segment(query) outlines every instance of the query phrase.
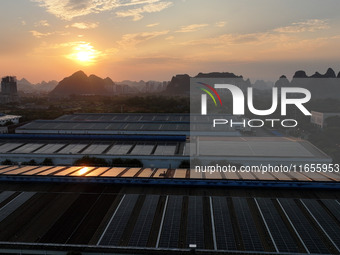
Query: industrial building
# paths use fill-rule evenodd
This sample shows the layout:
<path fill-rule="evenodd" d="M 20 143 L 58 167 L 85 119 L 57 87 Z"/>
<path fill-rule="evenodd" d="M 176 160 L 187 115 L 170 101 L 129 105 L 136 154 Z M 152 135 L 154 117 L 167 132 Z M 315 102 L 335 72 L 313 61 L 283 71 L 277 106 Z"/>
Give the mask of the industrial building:
<path fill-rule="evenodd" d="M 11 160 L 14 164 L 0 164 L 0 253 L 15 254 L 64 254 L 68 251 L 77 251 L 83 254 L 275 254 L 340 254 L 340 248 L 340 192 L 340 172 L 312 172 L 300 171 L 278 172 L 249 172 L 238 169 L 234 172 L 206 172 L 188 168 L 178 168 L 180 163 L 194 157 L 199 157 L 203 164 L 222 159 L 245 166 L 262 164 L 283 165 L 319 163 L 330 164 L 332 159 L 307 141 L 290 137 L 270 135 L 264 136 L 246 136 L 241 132 L 232 128 L 220 131 L 216 136 L 196 138 L 191 131 L 190 116 L 185 114 L 76 114 L 63 116 L 53 121 L 34 121 L 17 129 L 17 134 L 0 135 L 0 161 Z M 102 166 L 74 165 L 74 161 L 85 156 L 97 157 L 108 161 L 118 158 L 139 160 L 144 166 Z M 47 166 L 40 165 L 48 157 L 55 165 Z M 25 165 L 33 158 L 37 165 Z M 212 152 L 212 144 L 221 155 Z"/>
<path fill-rule="evenodd" d="M 6 125 L 8 123 L 18 124 L 21 117 L 22 116 L 13 115 L 9 115 L 1 114 L 0 112 L 0 125 Z"/>
<path fill-rule="evenodd" d="M 311 111 L 312 116 L 311 117 L 311 123 L 322 129 L 326 127 L 325 119 L 332 117 L 336 117 L 336 116 L 340 117 L 340 113 L 334 113 L 336 112 L 330 113 L 321 112 Z"/>
<path fill-rule="evenodd" d="M 15 76 L 7 76 L 2 78 L 1 84 L 0 103 L 1 104 L 9 103 L 14 102 L 18 102 L 19 100 L 18 94 L 17 91 L 17 80 Z"/>

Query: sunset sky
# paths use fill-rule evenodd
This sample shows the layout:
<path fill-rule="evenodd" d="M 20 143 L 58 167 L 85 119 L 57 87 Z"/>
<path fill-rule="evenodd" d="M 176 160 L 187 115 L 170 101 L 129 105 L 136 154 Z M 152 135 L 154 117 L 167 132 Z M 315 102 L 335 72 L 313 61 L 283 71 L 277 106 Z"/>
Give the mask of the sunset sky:
<path fill-rule="evenodd" d="M 79 70 L 105 77 L 110 76 L 114 81 L 127 80 L 170 80 L 173 75 L 183 73 L 195 75 L 199 72 L 226 71 L 241 75 L 254 81 L 258 79 L 275 80 L 284 73 L 290 78 L 296 70 L 303 69 L 310 75 L 319 70 L 322 74 L 331 66 L 336 72 L 340 72 L 340 0 L 108 0 L 1 0 L 0 5 L 0 75 L 16 75 L 19 79 L 24 77 L 33 82 L 39 82 L 43 80 L 59 80 Z"/>

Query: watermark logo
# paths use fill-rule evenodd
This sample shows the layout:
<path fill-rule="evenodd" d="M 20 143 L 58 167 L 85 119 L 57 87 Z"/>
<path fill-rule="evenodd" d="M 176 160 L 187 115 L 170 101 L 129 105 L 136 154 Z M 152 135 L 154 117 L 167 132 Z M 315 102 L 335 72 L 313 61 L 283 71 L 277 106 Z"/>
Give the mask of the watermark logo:
<path fill-rule="evenodd" d="M 278 88 L 272 88 L 272 104 L 269 109 L 261 110 L 254 108 L 253 92 L 253 88 L 248 86 L 247 91 L 247 105 L 250 112 L 255 115 L 262 116 L 267 116 L 273 114 L 276 110 L 278 106 L 278 99 L 281 98 L 281 115 L 283 116 L 287 115 L 287 105 L 295 105 L 304 115 L 309 116 L 312 114 L 305 108 L 303 104 L 307 103 L 311 99 L 311 95 L 310 91 L 304 88 L 292 87 L 282 87 L 280 96 L 279 98 Z M 197 82 L 200 84 L 205 86 L 211 90 L 216 95 L 220 102 L 222 107 L 222 101 L 216 89 L 226 89 L 232 94 L 233 108 L 233 115 L 245 115 L 245 97 L 243 91 L 238 87 L 234 85 L 230 84 L 214 84 L 214 87 L 202 82 Z M 201 115 L 207 115 L 207 98 L 206 94 L 201 94 Z M 207 89 L 201 88 L 200 89 L 208 94 L 213 100 L 216 107 L 217 104 L 215 99 L 211 93 Z M 299 94 L 304 96 L 300 98 L 289 98 L 288 94 Z"/>

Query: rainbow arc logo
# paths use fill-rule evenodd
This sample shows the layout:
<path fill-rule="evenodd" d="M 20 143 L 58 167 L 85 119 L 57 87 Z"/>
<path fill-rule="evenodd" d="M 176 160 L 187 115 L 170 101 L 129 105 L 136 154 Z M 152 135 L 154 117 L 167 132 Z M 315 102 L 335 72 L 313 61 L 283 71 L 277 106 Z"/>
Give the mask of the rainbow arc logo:
<path fill-rule="evenodd" d="M 222 102 L 220 97 L 217 91 L 211 86 L 205 83 L 199 82 L 197 82 L 197 83 L 202 85 L 206 87 L 206 88 L 205 88 L 197 87 L 200 89 L 205 92 L 211 97 L 215 104 L 216 107 L 217 105 L 217 103 L 215 98 L 212 93 L 209 90 L 205 89 L 207 88 L 209 89 L 213 92 L 219 101 L 221 106 L 222 106 Z"/>

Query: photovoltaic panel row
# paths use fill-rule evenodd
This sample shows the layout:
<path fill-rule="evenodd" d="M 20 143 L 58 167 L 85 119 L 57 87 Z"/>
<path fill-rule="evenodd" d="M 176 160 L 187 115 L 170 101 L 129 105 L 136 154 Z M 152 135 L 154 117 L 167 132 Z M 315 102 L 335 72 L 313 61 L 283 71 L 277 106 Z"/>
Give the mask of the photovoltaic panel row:
<path fill-rule="evenodd" d="M 0 173 L 3 174 L 12 170 L 17 169 L 20 167 L 18 166 L 9 166 L 0 170 Z"/>
<path fill-rule="evenodd" d="M 19 148 L 18 147 L 23 145 L 23 143 L 6 143 L 0 146 L 0 153 L 5 153 L 15 149 L 15 148 Z"/>
<path fill-rule="evenodd" d="M 182 196 L 169 196 L 167 205 L 163 224 L 159 242 L 158 247 L 165 248 L 178 248 L 179 237 L 182 207 L 182 203 L 183 199 Z"/>
<path fill-rule="evenodd" d="M 176 149 L 176 145 L 158 145 L 154 153 L 154 155 L 175 155 Z"/>
<path fill-rule="evenodd" d="M 128 169 L 123 175 L 122 173 L 122 177 L 133 177 L 142 169 L 140 168 L 132 168 Z"/>
<path fill-rule="evenodd" d="M 138 177 L 146 178 L 151 176 L 154 171 L 154 170 L 150 168 L 147 168 L 143 169 L 141 173 L 139 173 Z"/>
<path fill-rule="evenodd" d="M 69 175 L 71 176 L 83 176 L 85 175 L 94 169 L 96 167 L 81 167 L 81 168 L 74 172 Z"/>
<path fill-rule="evenodd" d="M 127 154 L 132 147 L 132 144 L 126 144 L 116 143 L 118 144 L 114 144 L 109 150 L 106 154 L 113 155 L 123 155 Z"/>
<path fill-rule="evenodd" d="M 30 153 L 43 146 L 45 144 L 41 143 L 28 143 L 18 148 L 11 152 L 12 153 Z"/>
<path fill-rule="evenodd" d="M 252 214 L 249 208 L 246 198 L 242 198 L 234 197 L 232 199 L 235 210 L 236 216 L 241 234 L 244 246 L 246 250 L 251 251 L 263 251 L 263 247 L 261 243 L 257 229 L 252 217 Z"/>
<path fill-rule="evenodd" d="M 100 175 L 100 177 L 115 177 L 117 176 L 127 168 L 112 168 L 108 170 L 107 171 Z"/>
<path fill-rule="evenodd" d="M 174 178 L 186 178 L 187 169 L 176 169 L 175 171 Z"/>
<path fill-rule="evenodd" d="M 269 198 L 256 198 L 257 203 L 267 225 L 272 236 L 276 246 L 279 252 L 298 252 L 298 248 L 297 244 L 294 240 L 282 219 L 280 215 L 276 209 L 271 199 Z"/>
<path fill-rule="evenodd" d="M 52 166 L 46 166 L 44 167 L 39 167 L 35 169 L 22 173 L 22 175 L 33 175 L 38 173 L 52 168 Z"/>
<path fill-rule="evenodd" d="M 330 239 L 339 252 L 340 252 L 340 228 L 336 223 L 331 217 L 318 202 L 317 200 L 309 199 L 302 199 L 301 201 L 305 207 L 313 217 L 316 221 L 318 224 Z"/>
<path fill-rule="evenodd" d="M 103 152 L 110 146 L 107 144 L 92 144 L 83 151 L 82 152 L 81 154 L 102 154 L 102 152 Z"/>
<path fill-rule="evenodd" d="M 0 209 L 0 222 L 2 221 L 17 209 L 35 194 L 35 192 L 23 192 L 17 196 Z"/>
<path fill-rule="evenodd" d="M 37 166 L 22 166 L 14 170 L 4 173 L 4 174 L 9 175 L 7 174 L 15 175 L 23 173 L 33 169 L 37 168 Z"/>
<path fill-rule="evenodd" d="M 146 247 L 147 245 L 148 240 L 151 228 L 155 214 L 156 208 L 158 203 L 159 195 L 147 195 L 144 202 L 134 227 L 134 229 L 130 238 L 128 245 L 131 246 Z"/>
<path fill-rule="evenodd" d="M 281 198 L 277 199 L 279 203 L 296 230 L 303 242 L 306 247 L 310 253 L 323 254 L 328 254 L 329 252 L 325 245 L 322 241 L 320 237 L 312 226 L 311 224 L 299 208 L 293 199 L 287 198 Z"/>
<path fill-rule="evenodd" d="M 46 170 L 42 172 L 40 172 L 36 175 L 40 175 L 44 176 L 49 175 L 53 173 L 61 170 L 65 168 L 66 167 L 63 166 L 59 167 L 54 167 L 50 169 Z"/>
<path fill-rule="evenodd" d="M 154 144 L 150 145 L 152 144 L 137 144 L 133 149 L 130 154 L 135 155 L 150 155 L 153 150 L 153 149 L 155 145 Z"/>
<path fill-rule="evenodd" d="M 340 205 L 336 200 L 330 199 L 323 199 L 321 200 L 322 202 L 327 208 L 335 217 L 339 222 L 340 220 Z"/>
<path fill-rule="evenodd" d="M 64 170 L 58 172 L 53 175 L 58 176 L 65 176 L 71 174 L 72 172 L 76 172 L 75 171 L 80 169 L 82 167 L 69 167 Z"/>
<path fill-rule="evenodd" d="M 85 175 L 86 176 L 92 176 L 90 177 L 98 176 L 105 172 L 110 168 L 108 167 L 100 167 L 96 169 Z"/>
<path fill-rule="evenodd" d="M 204 241 L 203 210 L 203 204 L 202 197 L 192 196 L 190 196 L 188 200 L 188 209 L 187 230 L 187 243 L 186 247 L 189 247 L 190 244 L 196 244 L 198 249 L 203 249 L 204 247 Z"/>
<path fill-rule="evenodd" d="M 111 245 L 115 246 L 119 245 L 122 235 L 129 220 L 139 196 L 135 194 L 126 194 L 123 198 L 112 217 L 105 230 L 101 238 L 98 243 L 100 245 Z"/>
<path fill-rule="evenodd" d="M 56 143 L 54 144 L 48 144 L 35 151 L 34 152 L 34 153 L 39 154 L 51 154 L 55 152 L 65 146 L 67 144 Z"/>
<path fill-rule="evenodd" d="M 214 223 L 216 238 L 217 250 L 237 250 L 234 233 L 230 216 L 229 208 L 225 197 L 212 197 L 212 204 Z"/>
<path fill-rule="evenodd" d="M 1 203 L 7 199 L 8 198 L 16 192 L 13 191 L 4 191 L 0 193 L 0 203 Z"/>
<path fill-rule="evenodd" d="M 61 154 L 74 154 L 78 153 L 88 145 L 86 144 L 69 144 L 69 145 L 65 147 L 56 153 Z"/>

